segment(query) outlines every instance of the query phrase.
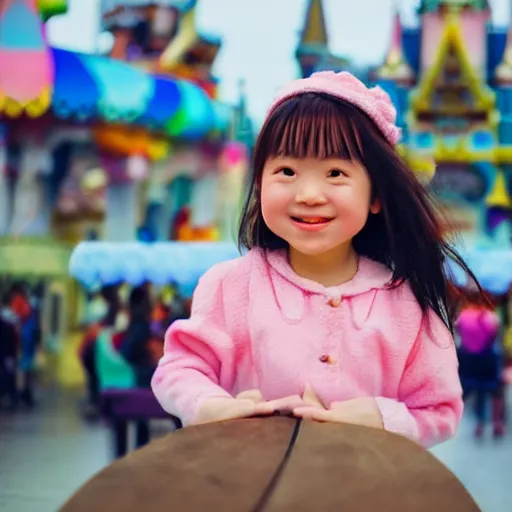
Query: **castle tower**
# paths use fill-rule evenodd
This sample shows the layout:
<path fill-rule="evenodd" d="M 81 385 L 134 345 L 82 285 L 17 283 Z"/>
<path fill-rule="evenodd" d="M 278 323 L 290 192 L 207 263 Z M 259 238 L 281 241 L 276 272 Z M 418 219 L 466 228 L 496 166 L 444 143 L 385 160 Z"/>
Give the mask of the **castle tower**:
<path fill-rule="evenodd" d="M 421 45 L 420 69 L 422 73 L 429 70 L 434 64 L 438 47 L 441 41 L 447 19 L 451 13 L 457 13 L 462 39 L 472 66 L 482 78 L 486 79 L 487 51 L 487 24 L 490 17 L 490 8 L 488 0 L 422 0 L 418 11 L 421 18 L 422 30 Z"/>
<path fill-rule="evenodd" d="M 302 31 L 299 45 L 296 51 L 296 57 L 299 62 L 301 70 L 301 76 L 305 78 L 311 75 L 316 69 L 320 61 L 328 50 L 328 36 L 326 26 L 322 0 L 308 0 L 306 15 L 304 26 Z"/>
<path fill-rule="evenodd" d="M 392 35 L 390 45 L 383 65 L 377 71 L 377 79 L 383 79 L 392 80 L 400 85 L 409 86 L 413 85 L 415 77 L 412 69 L 406 59 L 403 47 L 402 34 L 402 27 L 398 5 L 396 5 L 392 31 Z"/>
<path fill-rule="evenodd" d="M 306 0 L 308 1 L 304 25 L 296 52 L 296 56 L 300 67 L 301 75 L 304 79 L 316 71 L 327 70 L 340 71 L 346 68 L 349 64 L 348 60 L 332 55 L 329 50 L 328 45 L 328 37 L 322 0 Z"/>

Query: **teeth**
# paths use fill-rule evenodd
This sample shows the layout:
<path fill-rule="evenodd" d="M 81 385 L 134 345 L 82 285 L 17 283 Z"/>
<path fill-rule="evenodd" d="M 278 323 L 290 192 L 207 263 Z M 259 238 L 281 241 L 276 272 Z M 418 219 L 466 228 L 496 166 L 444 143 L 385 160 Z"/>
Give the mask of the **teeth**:
<path fill-rule="evenodd" d="M 323 218 L 319 218 L 321 217 L 317 218 L 311 218 L 305 219 L 299 218 L 295 218 L 295 220 L 299 221 L 299 222 L 312 224 L 321 223 L 325 223 L 329 221 L 331 219 Z"/>

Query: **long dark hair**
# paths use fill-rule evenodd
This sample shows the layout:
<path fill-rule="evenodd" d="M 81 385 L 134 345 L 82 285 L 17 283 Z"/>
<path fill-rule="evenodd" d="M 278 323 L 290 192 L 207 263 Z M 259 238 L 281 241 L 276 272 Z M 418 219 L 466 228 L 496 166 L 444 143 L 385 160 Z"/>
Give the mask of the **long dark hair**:
<path fill-rule="evenodd" d="M 427 191 L 394 148 L 385 138 L 370 117 L 354 105 L 323 93 L 307 93 L 287 99 L 275 109 L 264 123 L 255 146 L 253 158 L 253 176 L 241 219 L 238 241 L 240 247 L 251 248 L 257 247 L 269 250 L 288 248 L 288 244 L 269 229 L 262 218 L 260 196 L 262 172 L 268 158 L 280 156 L 299 158 L 312 157 L 322 159 L 333 158 L 350 159 L 360 162 L 367 171 L 372 185 L 372 200 L 378 198 L 382 207 L 379 213 L 369 215 L 366 225 L 353 239 L 353 247 L 358 254 L 384 264 L 392 271 L 391 288 L 407 282 L 424 314 L 430 308 L 438 315 L 449 329 L 453 331 L 452 321 L 458 298 L 446 272 L 445 263 L 449 258 L 461 267 L 475 283 L 481 293 L 480 285 L 463 260 L 444 238 L 441 220 Z"/>

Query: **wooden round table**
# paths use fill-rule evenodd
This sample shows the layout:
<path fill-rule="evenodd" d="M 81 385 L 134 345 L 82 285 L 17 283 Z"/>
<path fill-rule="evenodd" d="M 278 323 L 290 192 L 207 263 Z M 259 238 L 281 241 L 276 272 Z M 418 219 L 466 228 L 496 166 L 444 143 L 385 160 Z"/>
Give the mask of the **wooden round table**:
<path fill-rule="evenodd" d="M 163 437 L 115 462 L 101 471 L 76 492 L 59 511 L 64 512 L 116 511 L 129 512 L 168 512 L 172 510 L 191 512 L 276 512 L 280 511 L 407 512 L 476 512 L 480 510 L 466 490 L 452 473 L 431 454 L 407 439 L 387 432 L 358 426 L 308 422 L 289 418 L 274 417 L 230 421 L 186 428 Z"/>

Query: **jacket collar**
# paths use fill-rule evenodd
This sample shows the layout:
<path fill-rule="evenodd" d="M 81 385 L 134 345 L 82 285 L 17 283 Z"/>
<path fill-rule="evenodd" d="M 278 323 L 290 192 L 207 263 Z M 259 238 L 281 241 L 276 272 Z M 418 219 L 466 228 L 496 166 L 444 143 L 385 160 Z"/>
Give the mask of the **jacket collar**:
<path fill-rule="evenodd" d="M 287 250 L 274 250 L 272 251 L 265 251 L 263 255 L 271 269 L 282 278 L 303 290 L 312 293 L 320 294 L 328 296 L 356 296 L 367 292 L 371 290 L 384 289 L 389 285 L 392 277 L 392 272 L 384 265 L 365 257 L 360 257 L 359 261 L 358 270 L 354 277 L 349 281 L 340 285 L 331 287 L 326 287 L 312 280 L 297 275 L 290 265 L 288 259 Z"/>

